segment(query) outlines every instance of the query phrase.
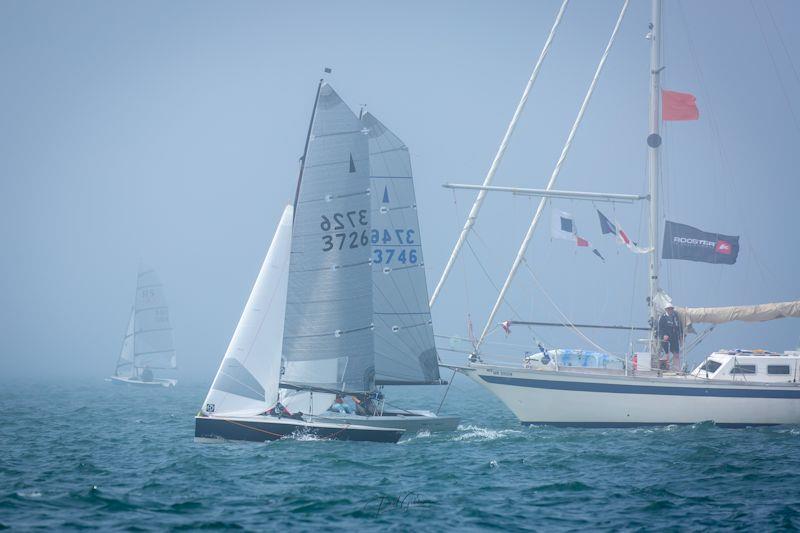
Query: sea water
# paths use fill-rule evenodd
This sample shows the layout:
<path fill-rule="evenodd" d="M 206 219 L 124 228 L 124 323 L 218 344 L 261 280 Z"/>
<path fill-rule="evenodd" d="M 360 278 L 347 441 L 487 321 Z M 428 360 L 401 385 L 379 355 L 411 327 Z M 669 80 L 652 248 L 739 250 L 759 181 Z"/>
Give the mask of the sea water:
<path fill-rule="evenodd" d="M 442 411 L 464 417 L 457 432 L 414 435 L 395 444 L 324 441 L 306 438 L 265 443 L 196 443 L 193 438 L 193 418 L 206 393 L 208 383 L 179 383 L 175 389 L 142 389 L 93 380 L 60 382 L 4 382 L 0 399 L 0 528 L 105 529 L 146 530 L 215 528 L 319 530 L 499 529 L 506 530 L 732 529 L 775 530 L 800 528 L 800 428 L 786 427 L 729 430 L 706 423 L 691 426 L 632 429 L 575 429 L 522 426 L 496 398 L 466 379 L 457 377 Z M 404 407 L 436 408 L 443 387 L 411 387 L 387 390 L 390 400 Z"/>

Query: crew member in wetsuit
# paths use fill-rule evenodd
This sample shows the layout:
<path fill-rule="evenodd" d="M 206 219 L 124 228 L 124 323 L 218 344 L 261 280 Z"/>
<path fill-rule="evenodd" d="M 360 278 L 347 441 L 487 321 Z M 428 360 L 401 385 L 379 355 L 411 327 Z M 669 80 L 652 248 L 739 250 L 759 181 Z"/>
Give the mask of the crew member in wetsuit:
<path fill-rule="evenodd" d="M 681 369 L 680 364 L 680 345 L 683 335 L 682 326 L 679 318 L 672 305 L 670 304 L 665 307 L 665 312 L 659 319 L 658 323 L 657 334 L 661 342 L 662 353 L 660 355 L 659 359 L 660 369 L 671 369 L 678 371 Z M 672 356 L 672 363 L 670 366 L 670 353 Z"/>
<path fill-rule="evenodd" d="M 334 402 L 328 410 L 334 412 L 345 414 L 352 414 L 352 408 L 344 402 L 342 395 L 337 395 Z"/>
<path fill-rule="evenodd" d="M 356 414 L 363 416 L 374 416 L 377 411 L 377 409 L 369 394 L 366 394 L 362 396 L 353 396 L 354 403 L 356 408 Z"/>
<path fill-rule="evenodd" d="M 300 412 L 294 414 L 289 411 L 279 400 L 274 407 L 270 409 L 265 413 L 268 415 L 275 416 L 279 418 L 285 417 L 298 420 L 302 419 L 302 413 Z"/>

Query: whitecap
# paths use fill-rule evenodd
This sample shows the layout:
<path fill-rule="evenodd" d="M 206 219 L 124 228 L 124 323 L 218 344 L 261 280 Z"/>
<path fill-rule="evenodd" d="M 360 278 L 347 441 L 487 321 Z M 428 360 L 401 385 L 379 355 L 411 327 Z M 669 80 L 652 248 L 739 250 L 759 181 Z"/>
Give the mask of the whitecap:
<path fill-rule="evenodd" d="M 494 430 L 472 425 L 459 425 L 457 430 L 466 432 L 451 439 L 454 441 L 473 440 L 493 440 L 521 433 L 521 431 L 508 429 L 504 430 Z"/>

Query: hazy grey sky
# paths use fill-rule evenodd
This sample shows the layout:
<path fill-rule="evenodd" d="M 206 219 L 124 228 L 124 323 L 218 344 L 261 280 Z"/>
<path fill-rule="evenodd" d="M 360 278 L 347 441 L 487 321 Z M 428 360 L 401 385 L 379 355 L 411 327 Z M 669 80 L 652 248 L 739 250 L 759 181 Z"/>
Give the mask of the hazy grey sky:
<path fill-rule="evenodd" d="M 412 152 L 429 285 L 436 282 L 474 195 L 442 190 L 443 181 L 481 181 L 561 2 L 155 2 L 6 0 L 0 4 L 0 284 L 0 356 L 4 375 L 109 375 L 113 370 L 132 301 L 139 260 L 155 266 L 166 284 L 182 376 L 210 380 L 229 340 L 283 208 L 292 197 L 316 82 L 326 65 L 335 70 L 327 79 L 354 109 L 363 104 L 407 143 Z M 797 205 L 800 192 L 798 177 L 800 35 L 794 31 L 800 5 L 789 1 L 665 1 L 665 87 L 698 95 L 700 121 L 668 124 L 665 133 L 665 218 L 742 237 L 739 264 L 727 266 L 674 262 L 665 266 L 664 284 L 680 304 L 703 306 L 800 299 Z M 649 2 L 634 0 L 558 184 L 560 188 L 645 192 Z M 542 188 L 554 165 L 622 2 L 573 0 L 495 183 Z M 549 237 L 548 216 L 527 257 L 551 296 L 574 321 L 644 324 L 645 262 L 601 235 L 592 204 L 562 201 L 554 205 L 575 214 L 579 230 L 607 256 L 607 263 Z M 471 244 L 495 283 L 502 282 L 531 215 L 532 200 L 490 196 Z M 496 293 L 468 249 L 433 312 L 437 334 L 465 334 L 467 310 L 480 330 Z M 800 322 L 786 320 L 758 326 L 721 325 L 696 354 L 718 347 L 795 348 L 800 338 Z M 522 316 L 547 320 L 557 315 L 526 272 L 521 272 L 509 302 Z M 637 240 L 647 241 L 641 206 L 606 207 Z M 540 330 L 540 336 L 556 346 L 582 346 L 568 332 Z M 606 334 L 596 339 L 613 350 L 625 350 L 628 336 Z M 508 341 L 525 345 L 530 334 L 516 327 Z M 514 318 L 507 307 L 499 319 Z"/>

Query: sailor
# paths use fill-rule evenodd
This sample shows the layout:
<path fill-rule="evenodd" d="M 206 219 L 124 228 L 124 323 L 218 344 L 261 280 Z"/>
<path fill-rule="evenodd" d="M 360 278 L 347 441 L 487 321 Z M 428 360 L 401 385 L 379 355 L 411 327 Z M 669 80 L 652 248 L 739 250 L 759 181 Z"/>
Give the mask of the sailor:
<path fill-rule="evenodd" d="M 662 369 L 666 369 L 670 368 L 669 359 L 670 353 L 672 356 L 672 363 L 671 368 L 674 370 L 680 370 L 680 343 L 683 335 L 682 328 L 679 318 L 672 304 L 668 304 L 665 309 L 665 313 L 660 317 L 658 323 L 657 334 L 661 341 L 662 353 L 659 359 L 660 365 Z"/>
<path fill-rule="evenodd" d="M 342 395 L 337 395 L 333 403 L 329 409 L 331 411 L 346 414 L 352 414 L 352 409 L 349 405 L 345 404 Z"/>
<path fill-rule="evenodd" d="M 292 414 L 279 400 L 275 406 L 266 412 L 267 415 L 275 416 L 279 418 L 285 417 L 295 419 L 302 419 L 302 413 L 300 412 Z"/>
<path fill-rule="evenodd" d="M 361 397 L 357 396 L 353 396 L 355 407 L 356 414 L 363 416 L 373 416 L 377 410 L 375 405 L 371 398 L 369 394 L 365 394 L 365 395 Z"/>
<path fill-rule="evenodd" d="M 142 372 L 141 375 L 141 381 L 146 382 L 152 382 L 153 380 L 153 372 L 148 368 L 150 367 L 145 367 Z"/>

